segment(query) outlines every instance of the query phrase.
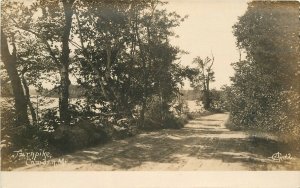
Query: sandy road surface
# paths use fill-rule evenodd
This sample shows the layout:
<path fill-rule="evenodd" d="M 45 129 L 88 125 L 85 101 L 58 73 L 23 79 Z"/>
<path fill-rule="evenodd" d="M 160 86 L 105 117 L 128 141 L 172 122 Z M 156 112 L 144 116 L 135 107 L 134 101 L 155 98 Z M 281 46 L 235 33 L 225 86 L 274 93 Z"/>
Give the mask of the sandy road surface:
<path fill-rule="evenodd" d="M 15 170 L 60 170 L 99 170 L 103 171 L 110 170 L 141 170 L 145 171 L 154 170 L 247 170 L 300 170 L 300 161 L 297 157 L 298 153 L 289 149 L 282 150 L 275 141 L 253 141 L 249 136 L 242 132 L 230 131 L 224 127 L 224 123 L 228 117 L 228 114 L 216 114 L 206 116 L 190 121 L 183 129 L 177 130 L 171 130 L 169 129 L 145 133 L 123 140 L 116 140 L 104 145 L 101 145 L 78 151 L 61 157 L 66 163 L 55 165 L 27 166 Z M 273 154 L 279 152 L 283 155 L 290 153 L 293 158 L 278 162 L 270 158 Z"/>

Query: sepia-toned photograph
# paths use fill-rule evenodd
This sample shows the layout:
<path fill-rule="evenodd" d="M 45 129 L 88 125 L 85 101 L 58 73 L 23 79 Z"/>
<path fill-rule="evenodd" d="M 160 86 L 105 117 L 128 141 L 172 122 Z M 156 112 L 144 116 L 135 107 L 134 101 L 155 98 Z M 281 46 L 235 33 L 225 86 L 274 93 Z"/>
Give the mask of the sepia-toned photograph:
<path fill-rule="evenodd" d="M 201 0 L 20 0 L 1 0 L 1 59 L 0 63 L 1 81 L 1 172 L 48 171 L 231 171 L 300 171 L 300 1 Z"/>

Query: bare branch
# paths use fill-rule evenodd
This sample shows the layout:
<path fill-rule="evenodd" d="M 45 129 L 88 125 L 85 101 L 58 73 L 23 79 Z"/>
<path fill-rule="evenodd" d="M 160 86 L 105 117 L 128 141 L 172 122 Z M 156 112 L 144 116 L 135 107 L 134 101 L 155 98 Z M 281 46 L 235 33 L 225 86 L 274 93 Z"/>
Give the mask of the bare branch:
<path fill-rule="evenodd" d="M 213 54 L 211 50 L 212 59 L 211 60 L 211 64 L 208 69 L 210 70 L 213 64 L 215 59 Z"/>

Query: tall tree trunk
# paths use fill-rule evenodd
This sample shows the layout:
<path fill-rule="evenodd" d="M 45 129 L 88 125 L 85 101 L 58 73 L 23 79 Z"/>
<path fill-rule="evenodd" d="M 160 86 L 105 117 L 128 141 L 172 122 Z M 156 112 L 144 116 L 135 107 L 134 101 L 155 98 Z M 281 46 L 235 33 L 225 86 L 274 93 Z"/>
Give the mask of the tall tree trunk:
<path fill-rule="evenodd" d="M 211 109 L 210 108 L 210 104 L 211 102 L 210 97 L 209 82 L 209 77 L 207 77 L 205 83 L 206 81 L 206 86 L 204 90 L 204 108 L 207 110 Z"/>
<path fill-rule="evenodd" d="M 69 102 L 69 87 L 70 83 L 69 76 L 69 55 L 70 51 L 69 46 L 69 39 L 72 23 L 72 17 L 73 13 L 72 6 L 74 2 L 74 0 L 63 0 L 64 13 L 65 19 L 65 23 L 62 38 L 62 53 L 60 58 L 61 66 L 60 71 L 61 83 L 59 104 L 60 116 L 61 123 L 65 125 L 69 125 L 70 123 Z"/>
<path fill-rule="evenodd" d="M 61 80 L 59 104 L 60 117 L 61 123 L 65 125 L 69 125 L 70 121 L 69 106 L 69 85 L 70 85 L 68 69 L 68 65 L 63 65 L 60 71 Z"/>
<path fill-rule="evenodd" d="M 28 85 L 23 72 L 22 77 L 22 82 L 25 92 L 25 96 L 27 103 L 28 106 L 32 117 L 32 121 L 34 125 L 35 124 L 37 123 L 37 116 L 34 108 L 31 102 L 30 98 L 30 94 Z"/>
<path fill-rule="evenodd" d="M 165 101 L 163 95 L 163 90 L 161 82 L 159 82 L 159 90 L 160 106 L 161 115 L 160 120 L 162 124 L 165 118 L 165 112 L 164 114 L 165 110 L 164 108 L 165 106 Z"/>
<path fill-rule="evenodd" d="M 147 104 L 148 91 L 147 84 L 147 75 L 146 56 L 142 42 L 139 34 L 138 27 L 138 15 L 139 14 L 135 13 L 136 23 L 134 28 L 137 40 L 140 50 L 142 62 L 142 71 L 143 89 L 142 105 L 141 114 L 140 112 L 140 117 L 142 124 L 143 127 L 145 123 L 145 116 Z"/>
<path fill-rule="evenodd" d="M 29 122 L 27 110 L 27 105 L 26 100 L 22 86 L 20 78 L 17 71 L 16 64 L 17 59 L 16 58 L 16 49 L 14 46 L 12 54 L 10 54 L 8 46 L 7 38 L 2 29 L 1 30 L 1 58 L 8 73 L 9 78 L 11 81 L 12 88 L 14 97 L 16 114 L 16 122 L 18 126 L 26 124 L 29 124 Z"/>
<path fill-rule="evenodd" d="M 208 76 L 207 81 L 207 92 L 206 90 L 207 94 L 207 108 L 210 109 L 211 105 L 210 93 L 209 84 L 210 79 Z"/>

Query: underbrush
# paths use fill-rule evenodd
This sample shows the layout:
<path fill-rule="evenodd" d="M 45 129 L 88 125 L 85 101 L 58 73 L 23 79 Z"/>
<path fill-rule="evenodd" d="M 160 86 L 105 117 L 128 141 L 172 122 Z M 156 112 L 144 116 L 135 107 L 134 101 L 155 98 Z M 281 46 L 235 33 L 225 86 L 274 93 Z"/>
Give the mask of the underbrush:
<path fill-rule="evenodd" d="M 155 121 L 149 118 L 145 120 L 145 123 L 143 127 L 140 128 L 143 130 L 150 131 L 164 129 L 178 129 L 183 128 L 185 124 L 187 124 L 190 119 L 192 119 L 191 115 L 182 115 L 178 117 L 175 116 L 171 114 L 163 119 L 162 121 Z"/>
<path fill-rule="evenodd" d="M 40 126 L 27 124 L 21 125 L 15 125 L 14 121 L 14 117 L 15 112 L 13 108 L 9 107 L 1 108 L 1 170 L 9 170 L 9 169 L 24 165 L 26 161 L 26 156 L 19 156 L 20 152 L 22 154 L 31 152 L 32 151 L 41 151 L 50 150 L 49 144 L 48 139 L 49 141 L 49 133 L 45 132 Z"/>
<path fill-rule="evenodd" d="M 139 127 L 143 130 L 149 130 L 149 131 L 153 130 L 166 129 L 179 129 L 184 127 L 184 125 L 189 121 L 187 120 L 193 119 L 193 115 L 190 113 L 188 111 L 187 105 L 182 101 L 178 101 L 171 103 L 164 102 L 164 104 L 158 97 L 154 97 L 149 100 L 149 101 L 147 109 L 145 115 L 145 121 L 142 126 Z"/>
<path fill-rule="evenodd" d="M 300 152 L 300 134 L 296 135 L 295 133 L 299 132 L 299 125 L 294 124 L 290 125 L 285 124 L 278 126 L 278 129 L 268 130 L 264 129 L 259 126 L 255 126 L 247 127 L 242 124 L 233 123 L 230 115 L 228 120 L 225 123 L 226 128 L 233 131 L 242 131 L 246 132 L 249 136 L 251 138 L 261 139 L 266 140 L 271 140 L 275 141 L 280 145 L 284 145 L 284 147 L 289 147 L 290 149 L 291 147 L 294 152 Z M 288 131 L 288 130 L 292 130 L 293 131 Z"/>
<path fill-rule="evenodd" d="M 231 109 L 229 121 L 226 124 L 227 128 L 234 130 L 250 131 L 260 133 L 272 135 L 276 136 L 280 142 L 284 142 L 299 148 L 300 142 L 300 96 L 298 92 L 292 91 L 288 91 L 274 92 L 272 93 L 259 93 L 256 98 L 250 98 L 246 96 L 242 95 L 233 95 L 231 101 Z"/>
<path fill-rule="evenodd" d="M 135 116 L 131 117 L 111 115 L 101 115 L 79 107 L 71 106 L 70 110 L 71 114 L 71 122 L 69 126 L 61 124 L 58 115 L 58 108 L 50 108 L 40 111 L 39 116 L 39 121 L 33 125 L 16 126 L 14 123 L 14 108 L 9 108 L 1 109 L 1 169 L 4 170 L 11 170 L 26 165 L 29 161 L 26 155 L 32 153 L 49 153 L 51 157 L 46 160 L 48 160 L 54 157 L 58 157 L 64 154 L 73 152 L 77 150 L 93 146 L 99 144 L 103 144 L 113 139 L 122 139 L 133 136 L 142 131 L 148 131 L 164 129 L 180 129 L 194 116 L 186 111 L 178 113 L 170 111 L 168 105 L 163 111 L 154 103 L 147 108 L 145 116 L 145 121 L 142 127 L 139 119 Z M 41 157 L 32 160 L 43 161 Z"/>

